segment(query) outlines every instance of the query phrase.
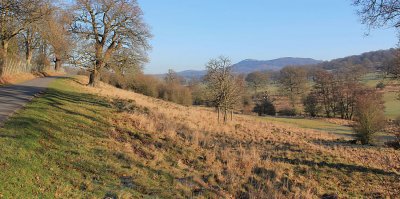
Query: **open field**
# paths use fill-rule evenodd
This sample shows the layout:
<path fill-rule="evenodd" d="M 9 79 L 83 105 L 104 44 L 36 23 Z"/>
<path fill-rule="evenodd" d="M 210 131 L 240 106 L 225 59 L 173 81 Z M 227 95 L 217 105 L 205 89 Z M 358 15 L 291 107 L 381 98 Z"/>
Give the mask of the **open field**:
<path fill-rule="evenodd" d="M 264 117 L 260 119 L 272 122 L 276 122 L 289 125 L 307 130 L 315 130 L 325 132 L 336 135 L 346 140 L 355 140 L 354 133 L 351 127 L 349 121 L 338 119 L 331 119 L 337 121 L 337 123 L 328 121 L 330 119 L 318 118 L 307 118 L 275 117 Z M 377 141 L 376 144 L 382 145 L 389 140 L 393 140 L 395 136 L 382 132 L 376 134 Z M 339 124 L 341 123 L 347 123 L 345 124 Z"/>
<path fill-rule="evenodd" d="M 383 79 L 381 74 L 375 73 L 369 73 L 364 77 L 363 82 L 364 83 L 369 86 L 373 88 L 375 88 L 378 83 L 382 81 L 385 85 L 389 85 L 382 90 L 383 94 L 383 99 L 385 103 L 385 114 L 388 118 L 393 119 L 394 119 L 399 116 L 400 116 L 400 99 L 399 101 L 400 87 L 399 83 L 395 80 L 389 79 Z"/>
<path fill-rule="evenodd" d="M 338 140 L 338 136 L 315 130 L 305 129 L 275 121 L 254 120 L 254 117 L 237 115 L 227 125 L 219 124 L 216 120 L 216 114 L 208 109 L 181 106 L 104 85 L 99 88 L 91 88 L 81 85 L 88 80 L 83 77 L 60 79 L 53 83 L 50 90 L 11 118 L 0 131 L 0 168 L 2 172 L 0 176 L 0 198 L 102 198 L 106 196 L 124 198 L 258 198 L 317 198 L 325 194 L 337 194 L 340 198 L 357 197 L 400 197 L 400 162 L 399 151 L 380 147 L 351 145 Z"/>

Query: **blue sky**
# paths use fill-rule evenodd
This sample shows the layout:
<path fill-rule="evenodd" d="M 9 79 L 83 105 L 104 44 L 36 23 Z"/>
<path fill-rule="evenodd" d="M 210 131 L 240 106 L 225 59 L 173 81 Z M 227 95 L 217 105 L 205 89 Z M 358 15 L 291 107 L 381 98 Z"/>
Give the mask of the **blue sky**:
<path fill-rule="evenodd" d="M 190 69 L 202 70 L 209 59 L 222 55 L 230 57 L 234 63 L 248 58 L 265 60 L 283 57 L 306 57 L 323 60 L 327 60 L 370 51 L 395 47 L 398 41 L 396 31 L 391 28 L 384 28 L 377 30 L 372 30 L 368 36 L 366 26 L 362 25 L 350 0 L 281 0 L 277 1 L 265 0 L 138 0 L 144 13 L 145 20 L 151 28 L 154 37 L 151 41 L 153 48 L 149 53 L 150 61 L 145 67 L 145 72 L 154 74 L 166 72 L 170 68 L 179 71 Z"/>

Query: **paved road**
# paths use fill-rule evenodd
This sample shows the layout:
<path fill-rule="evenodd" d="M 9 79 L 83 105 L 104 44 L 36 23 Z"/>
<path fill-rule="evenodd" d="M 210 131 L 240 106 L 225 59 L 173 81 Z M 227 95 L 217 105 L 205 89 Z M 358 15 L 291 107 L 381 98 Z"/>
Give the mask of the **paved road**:
<path fill-rule="evenodd" d="M 32 100 L 35 96 L 35 95 L 40 93 L 46 90 L 50 82 L 51 82 L 58 77 L 45 77 L 43 78 L 39 78 L 21 83 L 2 87 L 0 87 L 0 123 L 4 122 L 9 116 L 19 109 L 24 107 L 24 105 Z"/>

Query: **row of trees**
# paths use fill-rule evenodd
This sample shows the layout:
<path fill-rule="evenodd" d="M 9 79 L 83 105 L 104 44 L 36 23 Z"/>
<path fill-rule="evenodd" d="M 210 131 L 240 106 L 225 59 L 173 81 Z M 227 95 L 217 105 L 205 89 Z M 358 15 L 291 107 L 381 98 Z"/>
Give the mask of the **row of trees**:
<path fill-rule="evenodd" d="M 62 61 L 66 59 L 68 53 L 72 46 L 71 38 L 66 23 L 69 19 L 65 12 L 60 9 L 60 5 L 50 1 L 44 0 L 6 0 L 0 2 L 0 43 L 1 50 L 0 57 L 1 61 L 0 66 L 1 72 L 6 66 L 8 60 L 23 57 L 27 67 L 31 67 L 33 59 L 35 60 L 36 70 L 42 70 L 50 65 L 50 56 L 54 62 L 56 71 L 60 69 Z"/>
<path fill-rule="evenodd" d="M 136 0 L 78 0 L 72 1 L 67 4 L 62 4 L 63 2 L 44 0 L 5 0 L 0 2 L 0 17 L 1 69 L 7 67 L 7 60 L 11 58 L 25 59 L 27 67 L 31 65 L 34 56 L 36 61 L 36 66 L 45 63 L 48 67 L 51 59 L 57 71 L 65 60 L 76 66 L 89 69 L 90 73 L 89 85 L 96 86 L 100 78 L 100 71 L 105 70 L 125 76 L 136 73 L 141 70 L 142 64 L 147 61 L 147 52 L 150 48 L 148 41 L 151 36 L 149 29 L 142 19 L 143 14 Z"/>

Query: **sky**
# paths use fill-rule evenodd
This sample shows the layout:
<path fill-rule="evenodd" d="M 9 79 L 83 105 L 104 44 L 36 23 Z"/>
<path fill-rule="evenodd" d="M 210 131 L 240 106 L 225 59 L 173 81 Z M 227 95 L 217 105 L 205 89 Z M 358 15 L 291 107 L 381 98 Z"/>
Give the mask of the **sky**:
<path fill-rule="evenodd" d="M 138 0 L 144 14 L 144 20 L 149 25 L 154 36 L 151 40 L 152 49 L 149 53 L 150 62 L 145 65 L 145 73 L 152 74 L 165 73 L 169 68 L 176 71 L 191 70 L 203 70 L 208 60 L 222 55 L 230 58 L 235 63 L 245 59 L 253 59 L 266 60 L 284 57 L 297 57 L 312 58 L 320 60 L 329 60 L 376 50 L 397 47 L 398 40 L 396 31 L 392 28 L 383 28 L 369 31 L 365 25 L 361 24 L 356 12 L 356 8 L 351 5 L 351 0 L 215 0 Z"/>

